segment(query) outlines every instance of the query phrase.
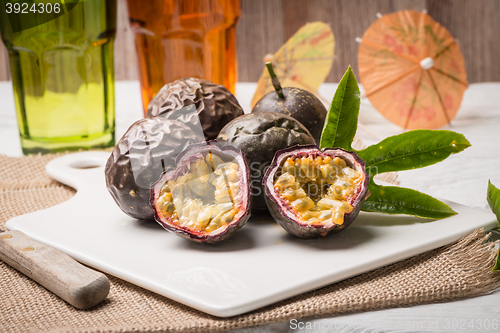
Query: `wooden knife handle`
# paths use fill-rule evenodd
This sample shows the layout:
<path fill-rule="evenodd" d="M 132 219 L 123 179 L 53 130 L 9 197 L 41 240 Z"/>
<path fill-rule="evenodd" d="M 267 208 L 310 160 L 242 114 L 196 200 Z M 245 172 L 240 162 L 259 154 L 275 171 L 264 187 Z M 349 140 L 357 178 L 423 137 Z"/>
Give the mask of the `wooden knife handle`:
<path fill-rule="evenodd" d="M 87 309 L 96 305 L 106 298 L 109 292 L 110 287 L 110 283 L 107 277 L 101 273 L 86 267 L 79 263 L 69 256 L 62 252 L 53 248 L 37 242 L 31 239 L 23 233 L 19 231 L 9 231 L 0 233 L 0 259 L 37 282 L 63 299 L 78 309 Z"/>

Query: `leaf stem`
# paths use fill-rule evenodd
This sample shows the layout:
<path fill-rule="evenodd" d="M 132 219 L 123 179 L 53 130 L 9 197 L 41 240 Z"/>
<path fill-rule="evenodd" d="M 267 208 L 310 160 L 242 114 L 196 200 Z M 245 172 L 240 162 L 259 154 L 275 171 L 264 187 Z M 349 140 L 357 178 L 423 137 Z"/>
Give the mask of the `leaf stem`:
<path fill-rule="evenodd" d="M 279 98 L 284 99 L 284 95 L 283 94 L 281 85 L 279 79 L 274 72 L 272 64 L 272 62 L 266 62 L 265 64 L 267 68 L 271 78 L 273 86 Z"/>

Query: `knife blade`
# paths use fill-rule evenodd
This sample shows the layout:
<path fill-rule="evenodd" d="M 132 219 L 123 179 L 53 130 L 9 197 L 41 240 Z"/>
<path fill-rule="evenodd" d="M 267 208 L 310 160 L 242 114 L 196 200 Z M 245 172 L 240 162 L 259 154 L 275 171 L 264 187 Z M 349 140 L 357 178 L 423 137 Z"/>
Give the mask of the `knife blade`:
<path fill-rule="evenodd" d="M 79 309 L 88 309 L 98 304 L 106 298 L 110 289 L 110 282 L 105 275 L 81 264 L 66 254 L 49 246 L 36 242 L 19 230 L 5 231 L 0 228 L 0 259 L 6 263 L 40 284 L 70 304 Z"/>

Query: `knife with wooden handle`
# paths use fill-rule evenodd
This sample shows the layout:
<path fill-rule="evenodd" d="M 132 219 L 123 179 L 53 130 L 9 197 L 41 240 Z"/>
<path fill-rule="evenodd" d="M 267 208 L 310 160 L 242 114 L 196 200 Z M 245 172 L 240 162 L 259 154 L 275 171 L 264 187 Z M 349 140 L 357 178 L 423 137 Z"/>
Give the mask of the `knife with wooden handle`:
<path fill-rule="evenodd" d="M 82 265 L 66 254 L 53 248 L 37 242 L 31 239 L 20 231 L 9 231 L 3 232 L 0 228 L 0 259 L 48 289 L 70 304 L 79 309 L 87 309 L 96 305 L 105 299 L 109 293 L 110 283 L 105 275 Z"/>

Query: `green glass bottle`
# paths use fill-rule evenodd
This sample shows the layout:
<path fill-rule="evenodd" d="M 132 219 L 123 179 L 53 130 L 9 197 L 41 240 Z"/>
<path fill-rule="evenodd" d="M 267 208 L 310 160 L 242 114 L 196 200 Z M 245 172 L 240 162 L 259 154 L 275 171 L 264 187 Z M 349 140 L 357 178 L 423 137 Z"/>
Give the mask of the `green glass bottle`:
<path fill-rule="evenodd" d="M 0 10 L 0 29 L 3 41 L 9 52 L 10 64 L 21 144 L 24 154 L 114 146 L 115 119 L 114 86 L 114 68 L 113 45 L 116 27 L 116 0 L 44 1 L 3 1 Z M 35 11 L 40 9 L 40 2 L 45 4 L 48 11 L 50 2 L 52 10 L 58 5 L 65 13 L 45 23 L 35 22 L 39 17 Z M 18 9 L 17 16 L 8 15 L 9 8 L 5 6 L 6 2 L 21 5 L 14 7 L 10 6 L 10 11 Z M 30 15 L 23 16 L 22 10 L 24 6 L 33 10 Z"/>

